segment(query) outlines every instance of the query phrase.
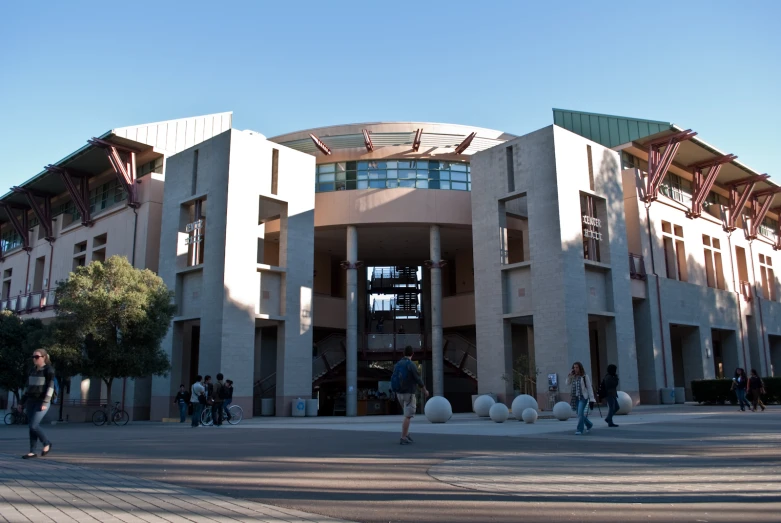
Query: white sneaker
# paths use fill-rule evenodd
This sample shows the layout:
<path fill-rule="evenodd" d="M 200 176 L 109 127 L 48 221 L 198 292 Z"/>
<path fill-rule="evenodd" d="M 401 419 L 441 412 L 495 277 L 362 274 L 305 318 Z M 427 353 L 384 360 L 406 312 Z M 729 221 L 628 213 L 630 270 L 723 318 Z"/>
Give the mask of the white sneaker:
<path fill-rule="evenodd" d="M 576 430 L 575 435 L 582 435 L 582 432 L 578 431 L 577 432 Z"/>
<path fill-rule="evenodd" d="M 585 431 L 586 433 L 590 433 L 591 428 L 590 430 L 590 428 L 586 428 Z"/>

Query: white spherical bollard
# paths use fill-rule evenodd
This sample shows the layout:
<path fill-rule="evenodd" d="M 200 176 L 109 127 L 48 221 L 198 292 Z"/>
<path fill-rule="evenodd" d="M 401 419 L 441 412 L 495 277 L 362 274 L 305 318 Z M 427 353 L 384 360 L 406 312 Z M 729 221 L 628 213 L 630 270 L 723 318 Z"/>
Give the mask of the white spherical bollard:
<path fill-rule="evenodd" d="M 498 423 L 502 423 L 509 418 L 509 409 L 502 403 L 496 403 L 490 407 L 489 411 L 489 415 L 492 421 Z"/>
<path fill-rule="evenodd" d="M 480 417 L 488 417 L 491 406 L 492 406 L 496 403 L 490 396 L 484 395 L 476 399 L 474 406 L 475 413 Z"/>
<path fill-rule="evenodd" d="M 532 424 L 536 422 L 538 415 L 536 410 L 532 408 L 525 408 L 522 413 L 521 416 L 524 422 L 528 424 Z"/>
<path fill-rule="evenodd" d="M 617 391 L 618 399 L 618 411 L 615 413 L 618 415 L 628 415 L 631 411 L 633 407 L 633 402 L 630 396 L 626 393 L 622 391 Z"/>
<path fill-rule="evenodd" d="M 566 421 L 572 417 L 572 409 L 569 403 L 561 401 L 555 404 L 553 408 L 553 412 L 554 416 L 560 421 Z"/>
<path fill-rule="evenodd" d="M 446 423 L 452 416 L 452 406 L 446 398 L 439 396 L 434 396 L 427 401 L 424 407 L 424 413 L 429 422 L 434 423 Z"/>
<path fill-rule="evenodd" d="M 515 418 L 520 421 L 522 414 L 525 410 L 530 408 L 538 411 L 538 404 L 536 400 L 532 395 L 522 394 L 515 398 L 512 404 L 512 411 Z"/>

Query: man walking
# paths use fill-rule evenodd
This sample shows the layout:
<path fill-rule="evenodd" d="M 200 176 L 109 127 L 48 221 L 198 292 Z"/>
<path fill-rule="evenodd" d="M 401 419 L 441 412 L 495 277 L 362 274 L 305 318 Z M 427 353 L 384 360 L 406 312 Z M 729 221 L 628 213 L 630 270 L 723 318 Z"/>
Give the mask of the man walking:
<path fill-rule="evenodd" d="M 223 382 L 224 377 L 222 373 L 218 373 L 216 376 L 217 381 L 214 385 L 213 392 L 213 396 L 214 402 L 212 410 L 214 418 L 214 426 L 221 426 L 223 418 L 223 400 L 224 402 L 223 393 L 224 395 L 223 388 L 225 386 Z"/>
<path fill-rule="evenodd" d="M 609 427 L 618 427 L 618 425 L 613 423 L 613 417 L 618 410 L 617 389 L 619 383 L 619 379 L 617 375 L 617 366 L 612 364 L 607 367 L 607 374 L 603 380 L 605 392 L 605 397 L 608 404 L 608 414 L 605 420 Z"/>
<path fill-rule="evenodd" d="M 180 423 L 184 423 L 186 420 L 188 401 L 190 395 L 185 389 L 185 385 L 181 383 L 179 391 L 175 397 L 174 404 L 178 406 L 180 414 Z"/>
<path fill-rule="evenodd" d="M 391 387 L 403 409 L 403 415 L 402 430 L 400 442 L 401 445 L 407 445 L 413 442 L 412 438 L 409 435 L 409 427 L 412 419 L 416 412 L 416 395 L 418 387 L 421 387 L 426 398 L 430 395 L 424 384 L 419 374 L 416 366 L 411 359 L 415 350 L 410 346 L 407 346 L 404 351 L 404 357 L 395 365 L 393 374 L 391 380 Z"/>
<path fill-rule="evenodd" d="M 191 396 L 190 400 L 193 406 L 192 419 L 191 428 L 198 428 L 201 424 L 201 413 L 203 412 L 203 408 L 206 403 L 206 392 L 202 382 L 202 376 L 198 375 L 195 382 L 192 386 L 191 391 Z"/>

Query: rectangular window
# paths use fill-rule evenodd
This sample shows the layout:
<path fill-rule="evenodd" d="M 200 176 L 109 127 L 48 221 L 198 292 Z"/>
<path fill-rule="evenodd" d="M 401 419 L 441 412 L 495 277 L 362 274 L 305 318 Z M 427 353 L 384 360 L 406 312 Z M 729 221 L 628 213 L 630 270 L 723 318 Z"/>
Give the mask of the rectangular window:
<path fill-rule="evenodd" d="M 278 171 L 279 151 L 276 149 L 272 149 L 272 157 L 271 180 L 271 194 L 276 195 L 278 194 Z"/>
<path fill-rule="evenodd" d="M 667 276 L 669 279 L 676 279 L 680 281 L 688 281 L 686 258 L 682 227 L 677 225 L 672 225 L 668 222 L 662 221 L 663 243 Z"/>
<path fill-rule="evenodd" d="M 602 221 L 599 217 L 598 207 L 598 199 L 589 194 L 581 193 L 580 198 L 583 251 L 584 259 L 595 261 L 602 261 L 601 249 L 603 240 L 603 225 Z"/>
<path fill-rule="evenodd" d="M 587 156 L 588 166 L 589 182 L 589 186 L 590 190 L 595 191 L 595 186 L 593 168 L 592 153 L 592 149 L 590 145 L 587 145 Z"/>
<path fill-rule="evenodd" d="M 712 238 L 703 234 L 703 241 L 705 262 L 706 278 L 708 287 L 726 290 L 722 261 L 722 256 L 720 250 L 720 240 L 716 238 Z"/>
<path fill-rule="evenodd" d="M 514 168 L 513 146 L 506 147 L 507 176 L 508 192 L 515 192 Z"/>
<path fill-rule="evenodd" d="M 196 149 L 194 152 L 193 164 L 192 177 L 192 181 L 191 194 L 194 195 L 197 193 L 197 184 L 198 170 L 199 154 L 199 150 Z"/>
<path fill-rule="evenodd" d="M 776 301 L 776 286 L 771 257 L 760 254 L 759 257 L 760 272 L 763 295 L 767 300 Z"/>

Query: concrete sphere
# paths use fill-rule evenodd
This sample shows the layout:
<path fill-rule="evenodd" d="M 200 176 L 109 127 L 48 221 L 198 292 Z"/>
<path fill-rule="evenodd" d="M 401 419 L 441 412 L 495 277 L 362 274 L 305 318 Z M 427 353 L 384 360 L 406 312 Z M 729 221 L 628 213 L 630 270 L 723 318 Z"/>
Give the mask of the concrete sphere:
<path fill-rule="evenodd" d="M 572 415 L 572 409 L 570 404 L 562 401 L 555 404 L 553 408 L 553 412 L 554 416 L 560 421 L 565 421 L 569 419 Z"/>
<path fill-rule="evenodd" d="M 530 395 L 523 394 L 516 397 L 512 403 L 512 411 L 515 418 L 520 421 L 522 414 L 525 410 L 530 408 L 538 411 L 538 403 L 535 398 Z"/>
<path fill-rule="evenodd" d="M 523 410 L 523 411 L 521 416 L 524 422 L 528 424 L 532 424 L 536 422 L 538 415 L 536 410 L 532 408 L 527 408 Z"/>
<path fill-rule="evenodd" d="M 424 413 L 429 422 L 434 423 L 446 423 L 452 416 L 452 406 L 446 398 L 439 396 L 434 396 L 427 401 L 424 408 Z"/>
<path fill-rule="evenodd" d="M 630 413 L 633 407 L 633 402 L 630 396 L 626 393 L 622 391 L 617 391 L 618 399 L 618 404 L 619 408 L 616 414 L 621 415 L 626 415 Z"/>
<path fill-rule="evenodd" d="M 509 418 L 509 409 L 502 403 L 496 403 L 490 407 L 489 411 L 489 415 L 492 421 L 498 423 L 502 423 Z"/>
<path fill-rule="evenodd" d="M 490 396 L 484 395 L 476 399 L 474 406 L 474 410 L 476 414 L 480 417 L 488 417 L 490 409 L 496 402 Z"/>

